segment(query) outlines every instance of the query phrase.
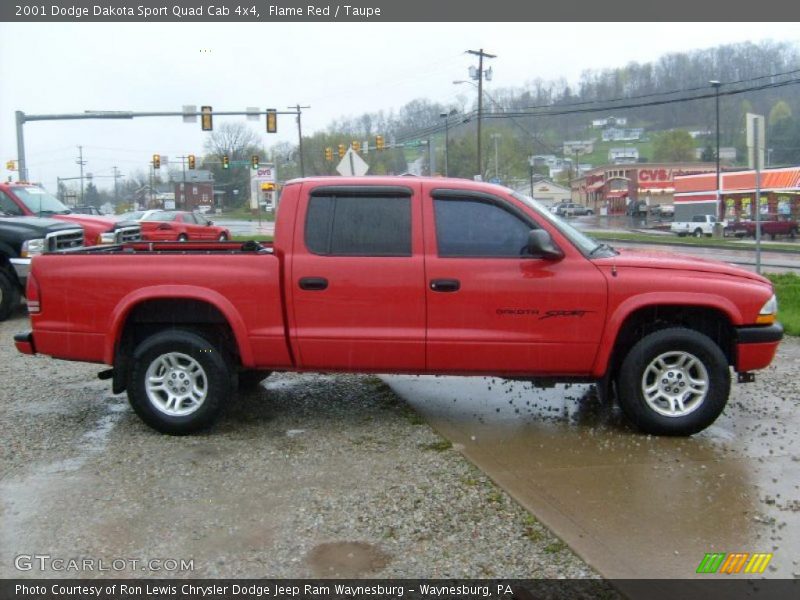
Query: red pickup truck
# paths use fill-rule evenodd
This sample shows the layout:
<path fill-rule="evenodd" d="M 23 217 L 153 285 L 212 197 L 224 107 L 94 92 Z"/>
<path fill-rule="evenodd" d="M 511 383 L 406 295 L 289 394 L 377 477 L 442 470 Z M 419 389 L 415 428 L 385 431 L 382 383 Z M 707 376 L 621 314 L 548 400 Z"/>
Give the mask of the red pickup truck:
<path fill-rule="evenodd" d="M 798 233 L 798 222 L 788 217 L 783 217 L 779 218 L 775 215 L 765 215 L 760 222 L 760 230 L 762 236 L 769 236 L 773 241 L 778 235 L 783 235 L 795 239 Z M 756 222 L 752 220 L 744 220 L 729 224 L 726 228 L 726 234 L 733 235 L 737 237 L 755 237 L 756 231 Z"/>
<path fill-rule="evenodd" d="M 34 216 L 51 218 L 67 222 L 74 225 L 80 225 L 84 231 L 85 244 L 89 246 L 97 244 L 116 244 L 129 241 L 141 240 L 141 228 L 137 222 L 123 222 L 107 217 L 76 213 L 72 211 L 59 200 L 36 185 L 21 183 L 0 183 L 0 210 L 7 216 Z"/>
<path fill-rule="evenodd" d="M 771 362 L 783 333 L 771 284 L 765 278 L 731 265 L 664 253 L 615 250 L 577 231 L 531 199 L 500 186 L 464 180 L 408 177 L 340 178 L 297 179 L 286 184 L 277 213 L 275 243 L 153 242 L 51 253 L 34 259 L 26 293 L 33 330 L 14 337 L 20 352 L 112 365 L 99 376 L 113 379 L 114 392 L 126 390 L 134 411 L 153 428 L 169 434 L 188 434 L 212 423 L 237 383 L 263 379 L 269 371 L 303 371 L 491 375 L 549 384 L 556 381 L 595 382 L 605 397 L 614 391 L 626 415 L 644 432 L 672 435 L 690 435 L 711 424 L 727 404 L 732 366 L 744 382 Z"/>

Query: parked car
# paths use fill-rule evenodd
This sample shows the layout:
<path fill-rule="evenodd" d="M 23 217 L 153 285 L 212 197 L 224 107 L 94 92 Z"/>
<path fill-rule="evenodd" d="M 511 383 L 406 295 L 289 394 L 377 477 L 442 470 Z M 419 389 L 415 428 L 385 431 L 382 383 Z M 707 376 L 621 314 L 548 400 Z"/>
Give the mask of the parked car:
<path fill-rule="evenodd" d="M 610 398 L 612 388 L 625 415 L 645 433 L 688 436 L 712 424 L 728 402 L 732 368 L 745 383 L 772 361 L 782 336 L 773 286 L 766 278 L 733 265 L 674 254 L 617 250 L 592 239 L 549 213 L 532 199 L 497 185 L 458 179 L 411 177 L 320 177 L 287 182 L 277 216 L 274 242 L 139 243 L 42 255 L 34 260 L 27 290 L 33 331 L 14 336 L 19 352 L 112 365 L 101 373 L 116 394 L 126 390 L 133 409 L 148 424 L 161 432 L 184 435 L 211 425 L 228 401 L 236 384 L 257 382 L 271 371 L 298 371 L 486 375 L 521 379 L 545 386 L 555 382 L 595 382 L 602 397 Z"/>
<path fill-rule="evenodd" d="M 695 237 L 712 237 L 716 225 L 721 224 L 723 231 L 728 224 L 724 221 L 720 221 L 713 215 L 705 215 L 694 215 L 690 221 L 676 221 L 671 224 L 670 230 L 675 233 L 680 237 L 691 235 Z"/>
<path fill-rule="evenodd" d="M 140 220 L 143 239 L 149 241 L 205 241 L 212 240 L 225 241 L 231 239 L 231 233 L 227 228 L 215 225 L 203 215 L 197 212 L 179 211 L 156 211 Z"/>
<path fill-rule="evenodd" d="M 576 216 L 593 215 L 594 211 L 586 206 L 576 203 L 563 203 L 558 205 L 556 212 L 557 215 L 562 216 Z"/>

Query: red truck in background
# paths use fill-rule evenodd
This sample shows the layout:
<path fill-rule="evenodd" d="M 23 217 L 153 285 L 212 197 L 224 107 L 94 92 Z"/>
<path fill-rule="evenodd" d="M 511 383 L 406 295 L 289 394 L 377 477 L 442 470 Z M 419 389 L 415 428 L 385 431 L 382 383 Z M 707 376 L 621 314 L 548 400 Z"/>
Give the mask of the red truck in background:
<path fill-rule="evenodd" d="M 787 236 L 794 240 L 797 236 L 798 232 L 798 222 L 787 216 L 780 216 L 774 215 L 764 215 L 760 223 L 761 236 L 769 236 L 773 241 L 778 236 Z M 743 220 L 728 224 L 725 230 L 726 234 L 738 237 L 755 237 L 756 233 L 756 221 L 752 220 Z"/>
<path fill-rule="evenodd" d="M 522 379 L 545 385 L 555 381 L 596 382 L 603 397 L 615 394 L 626 416 L 644 432 L 686 436 L 709 426 L 723 410 L 729 396 L 732 367 L 744 383 L 772 361 L 783 332 L 776 320 L 777 305 L 771 284 L 763 277 L 724 263 L 664 253 L 615 250 L 581 233 L 527 197 L 497 185 L 455 179 L 392 177 L 360 178 L 325 177 L 287 182 L 277 214 L 274 243 L 138 243 L 53 253 L 34 259 L 27 292 L 32 331 L 14 337 L 20 352 L 111 365 L 99 376 L 112 379 L 114 393 L 126 390 L 133 409 L 148 425 L 168 434 L 186 434 L 211 425 L 237 383 L 259 382 L 271 371 L 304 371 L 484 375 Z"/>
<path fill-rule="evenodd" d="M 0 183 L 0 206 L 7 216 L 34 216 L 51 218 L 82 226 L 84 233 L 85 244 L 89 246 L 99 244 L 116 244 L 132 241 L 141 240 L 141 230 L 139 224 L 134 222 L 118 222 L 112 218 L 78 213 L 73 212 L 59 200 L 38 186 L 24 183 Z"/>

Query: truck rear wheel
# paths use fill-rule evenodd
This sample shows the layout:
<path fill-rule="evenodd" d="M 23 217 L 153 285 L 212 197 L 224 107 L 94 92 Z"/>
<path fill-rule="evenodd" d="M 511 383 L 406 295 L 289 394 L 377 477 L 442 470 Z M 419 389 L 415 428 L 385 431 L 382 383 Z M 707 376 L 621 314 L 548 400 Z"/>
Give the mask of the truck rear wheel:
<path fill-rule="evenodd" d="M 224 355 L 215 346 L 193 331 L 171 329 L 159 332 L 143 340 L 134 351 L 127 387 L 129 402 L 136 413 L 146 423 L 160 432 L 173 435 L 185 435 L 208 427 L 213 423 L 231 392 L 231 369 Z"/>
<path fill-rule="evenodd" d="M 702 229 L 698 228 L 696 228 L 693 233 L 694 237 L 698 238 L 703 237 L 703 233 Z"/>
<path fill-rule="evenodd" d="M 20 300 L 20 292 L 18 287 L 13 279 L 6 273 L 0 270 L 0 321 L 6 320 L 17 306 Z"/>
<path fill-rule="evenodd" d="M 694 330 L 676 327 L 657 331 L 646 336 L 634 345 L 623 361 L 617 380 L 620 407 L 624 413 L 639 429 L 649 434 L 683 436 L 697 433 L 713 423 L 725 407 L 730 391 L 730 372 L 725 355 L 710 338 Z"/>

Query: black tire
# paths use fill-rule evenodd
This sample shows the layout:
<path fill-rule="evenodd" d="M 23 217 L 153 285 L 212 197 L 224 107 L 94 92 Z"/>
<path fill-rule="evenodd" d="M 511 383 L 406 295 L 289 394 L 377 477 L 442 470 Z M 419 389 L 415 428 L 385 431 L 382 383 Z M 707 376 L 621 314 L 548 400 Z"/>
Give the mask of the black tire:
<path fill-rule="evenodd" d="M 794 228 L 790 230 L 789 236 L 792 240 L 796 239 L 798 232 L 799 231 L 795 228 Z"/>
<path fill-rule="evenodd" d="M 246 370 L 238 372 L 238 389 L 242 391 L 252 391 L 258 389 L 261 382 L 265 379 L 272 373 L 271 371 L 253 370 Z"/>
<path fill-rule="evenodd" d="M 185 234 L 180 234 L 177 239 L 177 241 L 181 242 L 185 242 L 188 241 L 188 236 Z"/>
<path fill-rule="evenodd" d="M 695 229 L 693 233 L 694 237 L 699 238 L 703 237 L 703 233 L 702 229 L 698 228 L 696 229 Z"/>
<path fill-rule="evenodd" d="M 621 366 L 617 379 L 618 401 L 623 412 L 642 432 L 659 435 L 686 436 L 699 432 L 713 423 L 725 407 L 730 391 L 730 371 L 726 357 L 721 350 L 710 338 L 694 330 L 683 328 L 671 328 L 656 331 L 644 337 L 631 348 Z M 644 390 L 647 381 L 651 381 L 658 387 L 653 392 L 660 394 L 674 392 L 682 395 L 681 403 L 688 399 L 694 402 L 684 406 L 683 414 L 665 415 L 653 406 L 669 413 L 670 408 L 655 398 L 650 403 L 645 399 Z M 703 394 L 695 394 L 692 399 L 681 383 L 694 374 L 697 380 L 705 380 L 706 386 Z M 669 368 L 669 379 L 666 371 L 656 368 L 656 360 L 663 358 L 662 364 L 666 365 L 680 357 L 689 357 L 694 360 L 686 370 L 679 367 Z M 669 387 L 674 382 L 681 387 Z M 660 372 L 659 378 L 653 377 Z"/>
<path fill-rule="evenodd" d="M 594 214 L 592 210 L 587 210 L 586 215 L 591 216 Z"/>
<path fill-rule="evenodd" d="M 228 236 L 224 233 L 221 233 L 219 237 L 218 236 L 218 241 L 223 242 L 224 242 L 228 240 Z"/>
<path fill-rule="evenodd" d="M 142 341 L 134 351 L 128 376 L 127 388 L 129 401 L 136 414 L 147 424 L 160 432 L 173 435 L 185 435 L 207 428 L 214 422 L 232 391 L 232 370 L 224 354 L 205 338 L 192 331 L 177 329 L 169 329 L 154 334 Z M 204 397 L 196 402 L 196 407 L 175 403 L 173 409 L 169 410 L 170 395 L 166 385 L 184 385 L 184 380 L 187 384 L 172 391 L 184 394 L 192 390 L 204 389 Z M 148 371 L 156 375 L 164 372 L 165 386 L 149 395 L 147 387 Z M 167 356 L 177 365 L 165 372 Z M 191 385 L 192 377 L 196 377 L 197 387 Z M 158 407 L 166 399 L 167 406 Z M 184 410 L 191 411 L 184 414 L 177 414 Z M 201 372 L 196 371 L 195 366 L 199 367 Z"/>
<path fill-rule="evenodd" d="M 17 307 L 20 301 L 20 290 L 14 278 L 9 274 L 0 270 L 0 321 L 6 320 Z"/>

